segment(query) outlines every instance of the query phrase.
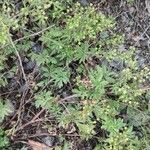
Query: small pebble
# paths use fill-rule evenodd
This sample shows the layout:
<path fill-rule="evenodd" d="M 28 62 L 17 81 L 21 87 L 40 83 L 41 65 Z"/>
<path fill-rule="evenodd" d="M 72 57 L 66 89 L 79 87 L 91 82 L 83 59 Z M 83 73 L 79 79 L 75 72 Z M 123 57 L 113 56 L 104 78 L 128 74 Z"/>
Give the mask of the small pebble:
<path fill-rule="evenodd" d="M 42 138 L 42 140 L 46 145 L 50 147 L 54 146 L 55 142 L 55 137 L 51 136 L 47 136 L 47 137 Z"/>
<path fill-rule="evenodd" d="M 80 4 L 83 6 L 88 6 L 89 4 L 88 0 L 79 0 Z"/>
<path fill-rule="evenodd" d="M 32 43 L 32 48 L 33 52 L 38 53 L 42 53 L 43 51 L 43 47 L 41 43 L 37 42 L 36 43 Z"/>

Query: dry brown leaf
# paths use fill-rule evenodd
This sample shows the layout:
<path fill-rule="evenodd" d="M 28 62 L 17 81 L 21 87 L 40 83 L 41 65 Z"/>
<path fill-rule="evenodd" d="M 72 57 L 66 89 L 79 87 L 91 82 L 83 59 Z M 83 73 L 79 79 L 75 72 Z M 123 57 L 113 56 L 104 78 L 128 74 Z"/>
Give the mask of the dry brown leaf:
<path fill-rule="evenodd" d="M 32 147 L 33 150 L 54 150 L 54 148 L 51 148 L 46 145 L 32 140 L 28 140 L 28 144 Z"/>

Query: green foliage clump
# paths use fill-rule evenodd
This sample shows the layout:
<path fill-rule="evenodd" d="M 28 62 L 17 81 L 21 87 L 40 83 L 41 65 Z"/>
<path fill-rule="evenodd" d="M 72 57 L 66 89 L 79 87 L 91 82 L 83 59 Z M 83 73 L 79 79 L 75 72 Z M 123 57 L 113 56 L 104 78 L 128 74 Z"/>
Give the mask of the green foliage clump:
<path fill-rule="evenodd" d="M 106 91 L 107 90 L 105 90 L 109 83 L 113 82 L 113 78 L 111 77 L 112 73 L 110 73 L 106 67 L 97 67 L 96 69 L 89 71 L 89 79 L 87 78 L 85 82 L 81 80 L 80 79 L 78 85 L 79 83 L 78 89 L 75 89 L 74 91 L 77 95 L 83 99 L 89 99 L 93 100 L 91 99 L 97 100 L 102 98 Z"/>
<path fill-rule="evenodd" d="M 58 113 L 59 114 L 61 110 L 59 106 L 58 107 L 57 99 L 53 97 L 51 92 L 48 91 L 47 93 L 46 91 L 41 93 L 40 93 L 36 95 L 35 99 L 36 99 L 35 105 L 37 108 L 41 107 L 47 109 L 51 112 L 55 114 L 56 114 L 56 118 Z"/>
<path fill-rule="evenodd" d="M 133 4 L 134 2 L 134 0 L 127 0 L 128 5 L 129 4 Z"/>
<path fill-rule="evenodd" d="M 145 99 L 144 95 L 148 95 L 149 91 L 149 86 L 146 81 L 149 77 L 150 68 L 146 67 L 139 70 L 135 55 L 135 49 L 131 48 L 126 51 L 120 51 L 119 46 L 125 41 L 123 36 L 113 32 L 115 25 L 114 19 L 103 14 L 97 11 L 93 5 L 83 7 L 78 3 L 73 3 L 70 1 L 47 0 L 43 1 L 35 0 L 27 0 L 23 1 L 19 9 L 16 8 L 14 3 L 8 0 L 8 2 L 4 2 L 2 6 L 3 13 L 0 17 L 0 43 L 2 46 L 0 53 L 0 76 L 4 76 L 6 61 L 8 55 L 16 57 L 15 51 L 12 45 L 11 38 L 16 47 L 17 51 L 21 52 L 37 64 L 41 73 L 41 77 L 33 90 L 36 108 L 42 108 L 47 110 L 54 115 L 58 123 L 58 127 L 66 128 L 70 123 L 74 123 L 77 128 L 77 132 L 81 138 L 88 140 L 96 137 L 98 142 L 94 149 L 119 150 L 138 150 L 148 148 L 149 142 L 149 131 L 148 127 L 149 123 L 149 100 Z M 39 35 L 38 39 L 42 44 L 42 48 L 41 52 L 37 52 L 31 51 L 31 42 L 33 39 L 30 32 L 38 32 L 44 29 Z M 73 105 L 69 100 L 67 104 L 63 104 L 60 98 L 63 94 L 59 96 L 59 92 L 69 86 L 69 93 L 76 95 Z M 25 38 L 17 42 L 11 37 L 10 30 L 22 32 Z M 6 104 L 0 103 L 1 112 L 0 117 L 3 120 L 10 112 Z M 123 67 L 117 71 L 110 67 L 111 61 L 116 61 L 123 62 Z M 74 73 L 69 65 L 75 62 L 77 67 Z M 140 133 L 142 134 L 142 138 L 137 135 L 134 127 L 138 128 Z M 5 80 L 0 79 L 0 87 L 6 84 Z M 31 31 L 28 31 L 27 26 L 32 21 Z M 102 62 L 98 63 L 94 63 L 95 58 Z M 102 131 L 105 135 L 99 135 Z M 122 114 L 122 110 L 127 112 Z M 8 16 L 6 20 L 4 16 Z"/>
<path fill-rule="evenodd" d="M 12 111 L 13 107 L 12 109 L 9 103 L 9 101 L 8 101 L 5 103 L 4 104 L 0 98 L 0 111 L 1 109 L 0 118 L 0 122 L 2 122 L 6 116 L 8 116 L 11 112 L 12 114 L 13 109 Z"/>
<path fill-rule="evenodd" d="M 69 36 L 73 36 L 71 37 L 76 41 L 80 42 L 81 40 L 94 38 L 95 39 L 98 32 L 100 32 L 105 31 L 105 30 L 114 26 L 114 23 L 112 18 L 109 18 L 109 19 L 104 15 L 96 12 L 94 7 L 89 7 L 85 8 L 81 7 L 79 3 L 78 3 L 73 7 L 76 7 L 72 10 L 73 12 L 73 17 L 71 16 L 68 17 L 66 23 L 67 23 L 66 27 L 68 30 L 70 34 Z"/>
<path fill-rule="evenodd" d="M 1 128 L 0 129 L 0 148 L 1 150 L 5 150 L 8 149 L 9 145 L 9 141 L 5 134 L 4 130 Z"/>

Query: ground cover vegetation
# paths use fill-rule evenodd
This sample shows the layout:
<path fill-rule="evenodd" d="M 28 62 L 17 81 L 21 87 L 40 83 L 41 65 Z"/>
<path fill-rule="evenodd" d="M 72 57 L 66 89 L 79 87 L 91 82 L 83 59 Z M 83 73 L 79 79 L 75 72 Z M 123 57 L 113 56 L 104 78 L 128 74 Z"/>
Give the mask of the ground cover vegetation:
<path fill-rule="evenodd" d="M 37 145 L 39 147 L 52 148 L 58 150 L 80 149 L 107 150 L 146 150 L 150 149 L 150 114 L 150 70 L 149 66 L 139 66 L 136 55 L 137 50 L 135 46 L 129 44 L 125 50 L 121 46 L 126 42 L 126 36 L 121 32 L 117 32 L 116 22 L 115 18 L 100 11 L 96 5 L 85 1 L 81 3 L 70 0 L 32 0 L 16 1 L 6 0 L 0 2 L 0 7 L 1 11 L 0 18 L 0 108 L 0 149 L 16 149 L 20 150 L 31 149 L 35 150 Z M 126 4 L 132 5 L 135 1 L 127 1 Z M 100 3 L 108 3 L 104 1 Z"/>

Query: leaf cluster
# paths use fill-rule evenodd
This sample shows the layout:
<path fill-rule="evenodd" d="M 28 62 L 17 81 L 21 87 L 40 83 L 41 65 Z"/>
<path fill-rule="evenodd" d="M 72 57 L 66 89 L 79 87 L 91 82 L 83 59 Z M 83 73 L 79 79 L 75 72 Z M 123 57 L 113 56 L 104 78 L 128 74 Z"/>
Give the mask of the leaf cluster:
<path fill-rule="evenodd" d="M 36 63 L 40 73 L 41 78 L 37 82 L 36 87 L 33 91 L 35 103 L 34 104 L 37 109 L 41 108 L 46 109 L 49 113 L 54 115 L 58 123 L 58 127 L 65 129 L 70 123 L 75 123 L 76 131 L 82 139 L 88 140 L 96 137 L 98 141 L 94 149 L 123 150 L 133 150 L 148 149 L 149 141 L 149 110 L 150 106 L 149 97 L 150 90 L 148 82 L 150 69 L 148 67 L 142 68 L 138 68 L 138 64 L 135 58 L 135 49 L 131 47 L 126 51 L 120 51 L 119 46 L 123 44 L 124 38 L 123 36 L 113 32 L 115 25 L 114 19 L 98 12 L 94 6 L 90 5 L 86 7 L 82 7 L 79 3 L 72 3 L 72 1 L 44 0 L 44 2 L 39 0 L 26 0 L 22 2 L 20 7 L 17 9 L 15 3 L 9 1 L 2 4 L 2 8 L 3 12 L 0 16 L 0 43 L 2 46 L 0 53 L 0 80 L 0 86 L 5 86 L 5 72 L 6 60 L 8 56 L 12 56 L 16 58 L 8 37 L 11 37 L 9 30 L 18 31 L 27 36 L 34 32 L 50 27 L 39 35 L 37 43 L 40 41 L 42 50 L 37 52 L 33 51 L 33 47 L 30 42 L 35 40 L 31 37 L 15 43 L 17 50 Z M 69 100 L 67 104 L 59 101 L 66 89 L 68 86 L 70 94 L 76 94 L 73 105 Z M 0 118 L 2 120 L 11 113 L 9 106 L 2 100 L 0 104 L 1 113 Z M 110 64 L 115 61 L 124 65 L 121 69 L 115 70 Z M 77 66 L 75 70 L 75 77 L 71 78 L 74 74 L 70 66 L 75 62 Z M 30 21 L 33 23 L 31 30 L 29 32 L 27 27 Z M 135 126 L 142 135 L 142 138 L 136 134 Z M 57 91 L 63 91 L 59 96 Z M 94 63 L 98 59 L 101 63 Z M 11 67 L 10 72 L 15 71 Z M 104 135 L 98 134 L 103 132 Z M 5 145 L 5 141 L 2 145 Z"/>

